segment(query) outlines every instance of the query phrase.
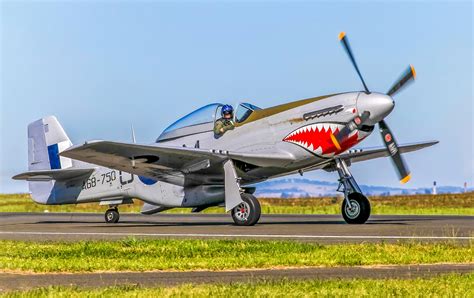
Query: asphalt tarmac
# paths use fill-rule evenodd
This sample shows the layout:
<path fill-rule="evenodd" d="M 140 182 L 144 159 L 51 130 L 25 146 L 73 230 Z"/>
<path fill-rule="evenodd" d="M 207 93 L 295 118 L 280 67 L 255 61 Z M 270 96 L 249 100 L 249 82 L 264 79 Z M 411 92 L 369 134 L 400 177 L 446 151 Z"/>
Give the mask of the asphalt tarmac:
<path fill-rule="evenodd" d="M 15 290 L 26 290 L 39 287 L 56 286 L 76 286 L 88 288 L 122 285 L 137 285 L 145 287 L 162 286 L 171 286 L 186 283 L 200 284 L 209 283 L 256 282 L 260 280 L 275 280 L 282 279 L 297 280 L 347 278 L 366 278 L 377 279 L 396 278 L 405 279 L 421 277 L 430 277 L 442 274 L 453 273 L 466 274 L 474 271 L 474 264 L 435 264 L 432 265 L 371 266 L 337 267 L 319 267 L 282 269 L 215 271 L 151 272 L 84 273 L 70 274 L 57 274 L 0 273 L 0 292 Z"/>
<path fill-rule="evenodd" d="M 0 239 L 27 240 L 65 240 L 70 241 L 92 239 L 119 239 L 132 236 L 139 238 L 156 238 L 249 239 L 294 240 L 325 243 L 358 242 L 368 242 L 383 241 L 387 242 L 402 241 L 451 241 L 468 242 L 474 240 L 474 216 L 449 216 L 373 215 L 365 225 L 347 225 L 340 215 L 262 215 L 258 225 L 251 227 L 235 226 L 229 214 L 157 214 L 149 216 L 138 214 L 121 214 L 120 222 L 116 224 L 105 224 L 104 215 L 99 213 L 0 213 Z"/>
<path fill-rule="evenodd" d="M 259 223 L 252 227 L 236 227 L 228 214 L 159 214 L 148 216 L 137 214 L 121 214 L 120 222 L 116 224 L 105 224 L 103 214 L 95 213 L 0 213 L 0 239 L 29 240 L 52 240 L 73 241 L 91 239 L 119 239 L 133 236 L 138 238 L 215 239 L 257 239 L 311 241 L 321 243 L 419 241 L 427 242 L 438 241 L 452 241 L 466 243 L 474 241 L 474 216 L 372 216 L 365 225 L 347 225 L 339 215 L 263 215 Z M 0 291 L 21 290 L 53 285 L 89 287 L 98 287 L 118 285 L 164 286 L 186 283 L 209 283 L 254 282 L 260 280 L 279 279 L 284 278 L 291 279 L 366 278 L 404 278 L 425 277 L 448 273 L 468 273 L 474 271 L 474 264 L 436 264 L 430 265 L 378 266 L 290 268 L 257 270 L 165 272 L 137 272 L 58 274 L 40 274 L 8 272 L 0 272 Z"/>

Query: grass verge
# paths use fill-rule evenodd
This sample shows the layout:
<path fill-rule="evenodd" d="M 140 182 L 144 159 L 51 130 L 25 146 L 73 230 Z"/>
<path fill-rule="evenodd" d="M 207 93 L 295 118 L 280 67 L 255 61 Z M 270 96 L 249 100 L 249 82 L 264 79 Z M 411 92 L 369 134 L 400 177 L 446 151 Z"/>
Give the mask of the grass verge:
<path fill-rule="evenodd" d="M 378 196 L 370 197 L 372 208 L 372 214 L 399 214 L 406 215 L 410 214 L 421 215 L 474 215 L 474 193 L 468 193 L 466 194 L 417 195 L 407 196 Z M 340 214 L 340 207 L 342 203 L 342 198 L 338 197 L 322 197 L 320 198 L 284 199 L 270 198 L 263 198 L 259 199 L 262 206 L 262 213 L 283 214 Z M 92 203 L 73 205 L 54 206 L 40 205 L 33 202 L 28 194 L 0 194 L 0 212 L 105 212 L 107 206 L 101 206 L 97 203 Z M 136 200 L 134 205 L 124 205 L 120 206 L 120 212 L 139 212 L 142 205 L 142 201 Z M 187 208 L 178 208 L 165 211 L 165 213 L 189 213 L 191 209 Z M 224 213 L 224 208 L 214 207 L 205 210 L 204 213 Z"/>
<path fill-rule="evenodd" d="M 132 238 L 119 241 L 44 242 L 12 241 L 0 241 L 0 270 L 9 270 L 43 272 L 83 272 L 106 271 L 191 270 L 206 269 L 210 270 L 311 266 L 343 266 L 393 264 L 474 263 L 474 243 L 465 244 L 443 243 L 380 243 L 345 244 L 326 245 L 289 241 L 227 240 L 139 240 Z"/>
<path fill-rule="evenodd" d="M 347 297 L 390 297 L 394 296 L 405 297 L 474 297 L 474 291 L 472 285 L 474 281 L 474 274 L 459 275 L 455 273 L 432 278 L 407 280 L 403 279 L 388 279 L 382 280 L 370 279 L 292 281 L 288 280 L 272 281 L 261 281 L 249 283 L 215 284 L 202 284 L 198 285 L 188 284 L 170 287 L 148 288 L 142 288 L 138 286 L 121 286 L 93 289 L 89 289 L 69 287 L 51 287 L 32 290 L 7 293 L 4 297 L 133 297 L 252 297 L 256 296 L 285 297 L 312 297 L 316 296 Z"/>

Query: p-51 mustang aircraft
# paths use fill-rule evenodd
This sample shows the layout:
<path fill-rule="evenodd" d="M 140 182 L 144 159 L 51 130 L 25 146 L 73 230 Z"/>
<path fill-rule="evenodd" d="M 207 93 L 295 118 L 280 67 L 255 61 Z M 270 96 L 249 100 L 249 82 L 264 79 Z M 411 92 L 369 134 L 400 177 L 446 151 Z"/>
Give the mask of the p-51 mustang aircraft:
<path fill-rule="evenodd" d="M 275 177 L 321 169 L 328 171 L 338 171 L 340 185 L 339 190 L 344 193 L 342 215 L 346 222 L 352 224 L 363 224 L 370 217 L 370 203 L 363 194 L 349 170 L 350 163 L 390 156 L 403 184 L 411 178 L 401 154 L 434 145 L 436 141 L 416 143 L 399 146 L 384 119 L 394 108 L 393 96 L 415 79 L 415 70 L 411 65 L 386 94 L 370 92 L 357 66 L 345 33 L 340 33 L 339 38 L 364 86 L 364 91 L 334 94 L 301 100 L 263 109 L 248 103 L 239 104 L 234 114 L 232 108 L 218 103 L 207 105 L 185 116 L 166 128 L 153 144 L 122 143 L 107 141 L 89 141 L 74 147 L 65 132 L 54 116 L 46 117 L 28 125 L 28 153 L 29 171 L 12 177 L 17 180 L 28 180 L 33 200 L 38 203 L 55 205 L 94 202 L 110 206 L 105 215 L 106 223 L 116 223 L 119 219 L 118 205 L 132 203 L 132 197 L 144 201 L 142 214 L 154 214 L 171 208 L 192 207 L 195 213 L 211 206 L 225 206 L 226 212 L 230 211 L 236 225 L 251 226 L 258 222 L 261 212 L 258 200 L 252 195 L 256 188 L 250 185 Z M 385 146 L 380 148 L 362 149 L 351 149 L 372 133 L 377 124 Z"/>

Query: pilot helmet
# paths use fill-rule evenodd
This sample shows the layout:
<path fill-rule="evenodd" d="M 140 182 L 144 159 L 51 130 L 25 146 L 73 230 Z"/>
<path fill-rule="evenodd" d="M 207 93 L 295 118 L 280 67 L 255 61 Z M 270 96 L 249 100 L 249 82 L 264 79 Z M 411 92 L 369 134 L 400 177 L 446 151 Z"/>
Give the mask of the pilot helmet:
<path fill-rule="evenodd" d="M 233 112 L 233 107 L 231 105 L 227 105 L 227 104 L 223 106 L 221 111 L 222 115 L 228 114 L 232 114 Z"/>

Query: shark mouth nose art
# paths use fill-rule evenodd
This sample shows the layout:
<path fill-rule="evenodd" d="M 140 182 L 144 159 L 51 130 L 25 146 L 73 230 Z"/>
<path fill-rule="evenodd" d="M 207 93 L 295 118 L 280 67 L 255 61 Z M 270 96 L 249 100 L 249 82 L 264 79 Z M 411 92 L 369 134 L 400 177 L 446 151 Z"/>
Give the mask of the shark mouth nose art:
<path fill-rule="evenodd" d="M 296 144 L 319 156 L 326 157 L 331 157 L 345 151 L 358 143 L 367 136 L 367 134 L 358 130 L 355 130 L 340 143 L 340 149 L 338 149 L 332 140 L 331 135 L 336 135 L 344 126 L 343 124 L 333 123 L 318 123 L 316 124 L 308 125 L 295 130 L 283 139 L 283 141 Z"/>

